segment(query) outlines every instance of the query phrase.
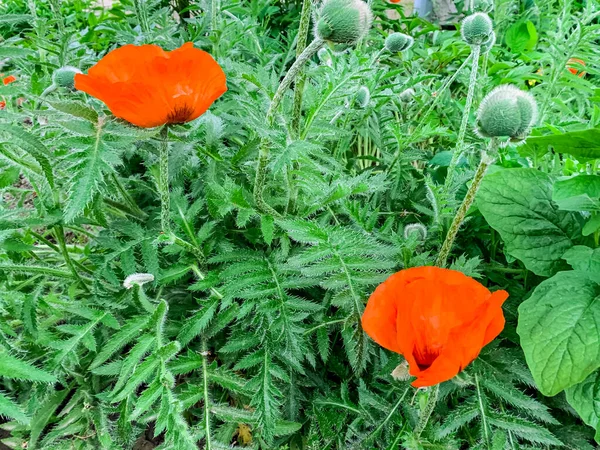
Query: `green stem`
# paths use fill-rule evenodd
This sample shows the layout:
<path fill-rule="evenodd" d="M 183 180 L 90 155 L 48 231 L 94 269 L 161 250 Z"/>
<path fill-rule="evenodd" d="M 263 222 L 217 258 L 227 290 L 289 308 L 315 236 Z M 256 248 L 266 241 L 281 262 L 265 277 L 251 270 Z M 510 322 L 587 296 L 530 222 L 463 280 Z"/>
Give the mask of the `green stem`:
<path fill-rule="evenodd" d="M 212 450 L 210 415 L 210 403 L 208 387 L 209 382 L 208 379 L 208 369 L 207 358 L 209 354 L 207 350 L 206 340 L 203 340 L 202 345 L 202 362 L 203 384 L 204 415 L 205 439 L 205 450 Z"/>
<path fill-rule="evenodd" d="M 273 97 L 266 115 L 267 123 L 271 127 L 274 123 L 275 114 L 283 98 L 283 96 L 306 62 L 324 45 L 324 41 L 316 38 L 301 54 L 290 68 L 282 81 Z M 259 153 L 257 163 L 257 167 L 254 185 L 253 194 L 257 207 L 261 212 L 272 215 L 275 217 L 282 217 L 279 213 L 264 201 L 263 195 L 266 179 L 266 173 L 270 150 L 269 143 L 267 138 L 262 138 L 259 147 Z"/>
<path fill-rule="evenodd" d="M 130 207 L 132 211 L 134 211 L 136 216 L 143 219 L 148 215 L 137 205 L 137 204 L 125 188 L 118 178 L 115 173 L 111 173 L 111 177 L 121 195 Z"/>
<path fill-rule="evenodd" d="M 213 35 L 214 40 L 213 47 L 213 55 L 216 59 L 218 52 L 218 43 L 217 28 L 218 20 L 219 4 L 219 0 L 211 0 L 211 31 Z"/>
<path fill-rule="evenodd" d="M 481 48 L 478 44 L 471 47 L 471 56 L 472 64 L 467 97 L 455 149 L 453 153 L 451 161 L 449 165 L 445 184 L 446 190 L 450 187 L 452 182 L 456 166 L 463 149 L 466 132 L 468 126 L 472 104 L 474 96 L 477 81 L 479 57 Z"/>
<path fill-rule="evenodd" d="M 290 126 L 292 135 L 297 136 L 299 132 L 300 124 L 300 118 L 302 106 L 303 93 L 305 84 L 306 76 L 303 70 L 301 70 L 297 78 L 294 89 L 294 102 Z M 311 5 L 312 4 L 311 0 L 303 0 L 303 4 L 301 13 L 298 33 L 297 38 L 296 53 L 296 57 L 299 58 L 306 47 L 309 32 Z"/>
<path fill-rule="evenodd" d="M 439 383 L 433 387 L 426 404 L 422 412 L 421 416 L 417 425 L 414 431 L 416 438 L 419 438 L 425 429 L 434 410 L 436 405 L 439 394 Z"/>
<path fill-rule="evenodd" d="M 64 237 L 64 229 L 60 224 L 55 227 L 55 235 L 62 255 L 73 276 L 77 279 L 85 292 L 88 293 L 90 292 L 86 284 L 81 277 L 79 273 L 75 267 L 67 249 Z"/>
<path fill-rule="evenodd" d="M 134 8 L 137 19 L 145 39 L 149 33 L 149 25 L 147 19 L 146 12 L 144 4 L 145 0 L 133 0 Z"/>
<path fill-rule="evenodd" d="M 478 398 L 479 407 L 482 420 L 482 425 L 484 433 L 485 443 L 486 441 L 486 447 L 489 448 L 490 441 L 489 440 L 489 434 L 485 409 L 481 393 L 478 376 L 479 375 L 475 374 L 475 379 Z"/>
<path fill-rule="evenodd" d="M 481 160 L 468 191 L 453 220 L 439 254 L 437 259 L 435 265 L 439 267 L 445 267 L 447 259 L 452 248 L 456 237 L 466 215 L 474 200 L 489 164 L 494 160 L 484 153 Z M 494 155 L 497 148 L 497 143 L 495 139 L 492 140 L 490 153 Z"/>
<path fill-rule="evenodd" d="M 161 228 L 163 233 L 168 234 L 170 233 L 170 202 L 169 181 L 168 177 L 169 173 L 168 134 L 168 126 L 165 126 L 161 133 L 162 140 L 161 141 L 159 159 L 159 175 L 158 186 L 161 202 Z"/>

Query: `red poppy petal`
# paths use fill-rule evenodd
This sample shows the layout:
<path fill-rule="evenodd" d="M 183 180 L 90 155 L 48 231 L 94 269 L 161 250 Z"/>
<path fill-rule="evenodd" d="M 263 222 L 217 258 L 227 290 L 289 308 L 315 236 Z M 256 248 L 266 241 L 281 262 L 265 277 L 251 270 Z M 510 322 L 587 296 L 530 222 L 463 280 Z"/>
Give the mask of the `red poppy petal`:
<path fill-rule="evenodd" d="M 6 85 L 10 84 L 11 83 L 16 81 L 17 79 L 15 76 L 11 75 L 9 75 L 3 79 L 3 84 Z"/>
<path fill-rule="evenodd" d="M 501 306 L 509 295 L 504 291 L 497 291 L 488 298 L 480 307 L 476 317 L 472 322 L 456 328 L 451 333 L 447 345 L 430 367 L 423 371 L 415 370 L 410 370 L 411 375 L 417 376 L 417 380 L 413 381 L 413 386 L 418 387 L 431 386 L 453 378 L 478 356 L 482 348 L 497 336 L 504 327 L 504 318 Z"/>
<path fill-rule="evenodd" d="M 389 350 L 399 353 L 402 353 L 397 341 L 396 322 L 397 309 L 395 299 L 394 283 L 387 281 L 378 286 L 369 299 L 362 317 L 362 325 L 365 332 L 376 342 L 381 346 Z"/>

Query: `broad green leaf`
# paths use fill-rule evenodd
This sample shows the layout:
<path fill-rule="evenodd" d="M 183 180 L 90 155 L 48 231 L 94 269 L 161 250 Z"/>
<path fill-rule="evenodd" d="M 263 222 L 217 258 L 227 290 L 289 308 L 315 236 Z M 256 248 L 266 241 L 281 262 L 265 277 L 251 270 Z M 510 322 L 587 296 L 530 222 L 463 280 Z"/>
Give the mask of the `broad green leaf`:
<path fill-rule="evenodd" d="M 585 379 L 584 381 L 566 390 L 566 394 L 568 402 L 577 412 L 583 421 L 588 425 L 592 427 L 596 430 L 595 440 L 600 444 L 600 371 L 596 371 Z"/>
<path fill-rule="evenodd" d="M 577 245 L 566 251 L 563 257 L 567 262 L 575 270 L 587 273 L 589 277 L 599 283 L 600 283 L 600 248 L 595 249 L 585 246 Z"/>
<path fill-rule="evenodd" d="M 556 204 L 552 202 L 552 181 L 549 175 L 533 169 L 522 168 L 502 170 L 485 177 L 477 196 L 477 205 L 489 225 L 499 232 L 505 244 L 505 249 L 507 253 L 523 262 L 527 268 L 538 275 L 549 276 L 566 267 L 561 258 L 565 251 L 573 246 L 575 241 L 580 235 L 581 229 L 572 212 L 560 211 Z"/>
<path fill-rule="evenodd" d="M 588 236 L 593 234 L 600 230 L 600 214 L 595 214 L 597 215 L 592 216 L 585 224 L 582 230 L 582 234 L 585 236 Z"/>
<path fill-rule="evenodd" d="M 518 21 L 509 27 L 506 32 L 505 41 L 507 45 L 513 53 L 520 53 L 526 50 L 532 50 L 536 45 L 538 37 L 534 24 L 530 21 Z"/>
<path fill-rule="evenodd" d="M 582 381 L 600 366 L 600 286 L 585 273 L 573 271 L 559 273 L 538 285 L 531 296 L 520 305 L 517 331 L 520 336 L 527 363 L 540 390 L 545 395 L 552 396 Z"/>
<path fill-rule="evenodd" d="M 566 153 L 578 158 L 585 159 L 595 159 L 600 158 L 600 128 L 593 128 L 584 130 L 544 136 L 531 136 L 526 140 L 525 145 L 528 151 L 533 152 L 539 155 L 547 153 L 551 149 L 558 153 Z"/>
<path fill-rule="evenodd" d="M 570 211 L 600 211 L 600 176 L 596 175 L 577 175 L 569 178 L 555 181 L 552 199 L 558 205 L 560 209 Z"/>

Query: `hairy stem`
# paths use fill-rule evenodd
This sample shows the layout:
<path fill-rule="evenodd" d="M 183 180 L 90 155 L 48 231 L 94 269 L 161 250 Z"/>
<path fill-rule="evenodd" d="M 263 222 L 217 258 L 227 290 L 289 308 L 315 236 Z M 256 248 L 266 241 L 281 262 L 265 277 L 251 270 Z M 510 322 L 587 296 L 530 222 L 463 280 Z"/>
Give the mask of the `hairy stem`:
<path fill-rule="evenodd" d="M 203 338 L 202 343 L 202 362 L 203 384 L 204 422 L 205 434 L 205 450 L 212 450 L 211 434 L 210 411 L 210 404 L 208 383 L 208 367 L 207 360 L 209 353 L 207 349 L 207 345 L 205 340 Z"/>
<path fill-rule="evenodd" d="M 465 217 L 475 198 L 477 192 L 480 186 L 486 171 L 493 158 L 484 153 L 482 156 L 481 161 L 478 167 L 471 184 L 464 199 L 457 212 L 449 229 L 435 264 L 440 267 L 445 267 L 447 259 L 452 248 L 456 237 Z M 497 146 L 496 140 L 492 138 L 491 150 L 491 154 L 495 154 Z"/>
<path fill-rule="evenodd" d="M 147 13 L 145 7 L 145 0 L 133 0 L 134 8 L 136 17 L 142 31 L 142 32 L 146 38 L 150 30 L 149 31 L 149 26 L 147 18 Z"/>
<path fill-rule="evenodd" d="M 309 59 L 324 45 L 324 41 L 316 38 L 301 54 L 290 68 L 284 78 L 281 82 L 270 104 L 266 117 L 268 125 L 273 125 L 275 114 L 280 104 L 284 94 L 298 74 L 300 70 Z M 258 209 L 262 212 L 277 217 L 281 216 L 279 213 L 264 201 L 263 194 L 266 178 L 267 167 L 270 150 L 270 146 L 267 138 L 262 138 L 259 147 L 259 153 L 257 163 L 257 167 L 253 191 L 253 195 Z"/>
<path fill-rule="evenodd" d="M 472 64 L 467 97 L 460 127 L 454 152 L 449 166 L 445 183 L 446 189 L 450 187 L 452 182 L 457 163 L 462 152 L 468 124 L 477 81 L 479 57 L 481 48 L 479 45 L 474 45 L 471 50 L 471 56 Z"/>
<path fill-rule="evenodd" d="M 300 119 L 302 104 L 303 94 L 306 76 L 302 69 L 300 70 L 294 88 L 294 101 L 290 126 L 291 132 L 293 136 L 298 136 L 300 125 Z M 296 53 L 296 57 L 299 58 L 306 47 L 310 24 L 311 0 L 303 0 L 303 4 L 301 14 L 297 38 Z"/>
<path fill-rule="evenodd" d="M 211 31 L 213 35 L 214 39 L 213 48 L 213 56 L 216 57 L 218 52 L 218 43 L 217 30 L 219 7 L 219 0 L 211 0 Z"/>
<path fill-rule="evenodd" d="M 417 425 L 414 431 L 415 437 L 419 438 L 425 429 L 434 410 L 436 405 L 439 393 L 439 383 L 433 387 L 426 404 L 422 412 L 421 416 Z"/>
<path fill-rule="evenodd" d="M 164 234 L 170 234 L 170 200 L 168 172 L 169 171 L 168 150 L 169 145 L 168 140 L 168 128 L 166 125 L 161 132 L 161 141 L 159 157 L 159 179 L 157 183 L 161 201 L 161 228 Z"/>

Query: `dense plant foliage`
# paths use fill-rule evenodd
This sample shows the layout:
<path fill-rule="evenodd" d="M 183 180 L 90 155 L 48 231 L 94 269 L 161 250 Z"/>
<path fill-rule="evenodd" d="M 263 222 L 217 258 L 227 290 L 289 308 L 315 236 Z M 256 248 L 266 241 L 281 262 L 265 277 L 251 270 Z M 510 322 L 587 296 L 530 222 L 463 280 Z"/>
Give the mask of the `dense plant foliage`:
<path fill-rule="evenodd" d="M 401 4 L 372 0 L 373 25 L 361 8 L 359 27 L 332 45 L 334 14 L 316 27 L 321 1 L 220 0 L 122 0 L 107 8 L 86 0 L 9 0 L 0 4 L 0 101 L 0 413 L 3 444 L 10 448 L 45 449 L 376 449 L 593 449 L 600 436 L 600 175 L 599 3 L 595 0 L 457 2 L 459 9 L 482 8 L 491 16 L 492 35 L 484 18 L 467 31 L 403 15 Z M 395 270 L 435 264 L 460 271 L 494 290 L 505 289 L 511 295 L 504 304 L 505 330 L 460 375 L 434 388 L 414 389 L 401 356 L 378 347 L 362 329 L 361 319 L 369 294 Z M 197 121 L 160 128 L 138 128 L 113 116 L 100 101 L 73 88 L 73 73 L 87 70 L 109 51 L 127 44 L 155 44 L 170 51 L 187 42 L 210 53 L 225 71 L 228 91 Z M 513 84 L 537 102 L 538 115 L 509 110 L 515 97 L 482 99 L 501 84 Z M 388 19 L 386 8 L 400 11 L 400 20 Z M 487 115 L 506 113 L 506 123 Z"/>

